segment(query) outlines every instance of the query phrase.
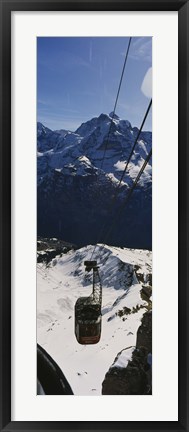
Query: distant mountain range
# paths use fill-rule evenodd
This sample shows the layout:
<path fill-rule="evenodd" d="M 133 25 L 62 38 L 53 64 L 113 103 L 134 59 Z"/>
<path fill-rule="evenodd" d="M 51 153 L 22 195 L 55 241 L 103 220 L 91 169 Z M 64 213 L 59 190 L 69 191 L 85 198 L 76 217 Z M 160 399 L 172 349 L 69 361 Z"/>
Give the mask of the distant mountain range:
<path fill-rule="evenodd" d="M 52 131 L 40 123 L 37 124 L 37 168 L 38 174 L 37 183 L 38 189 L 37 198 L 38 236 L 57 237 L 82 247 L 87 244 L 105 241 L 106 233 L 113 220 L 116 222 L 108 238 L 106 238 L 106 243 L 135 248 L 146 248 L 151 249 L 152 241 L 151 227 L 152 223 L 152 173 L 151 160 L 147 165 L 138 185 L 117 221 L 116 216 L 127 195 L 129 190 L 139 171 L 152 145 L 152 132 L 141 132 L 132 158 L 113 207 L 112 205 L 114 194 L 134 142 L 138 133 L 138 129 L 131 126 L 130 122 L 114 116 L 110 133 L 110 124 L 112 120 L 112 113 L 108 114 L 103 114 L 84 123 L 74 132 L 63 130 Z M 105 157 L 102 164 L 105 149 Z"/>

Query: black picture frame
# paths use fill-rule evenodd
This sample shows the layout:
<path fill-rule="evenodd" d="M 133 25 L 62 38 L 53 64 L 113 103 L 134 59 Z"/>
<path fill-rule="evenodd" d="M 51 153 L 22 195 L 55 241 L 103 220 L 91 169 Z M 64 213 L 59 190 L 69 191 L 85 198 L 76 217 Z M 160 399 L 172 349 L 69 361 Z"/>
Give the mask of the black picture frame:
<path fill-rule="evenodd" d="M 0 231 L 1 235 L 0 262 L 0 275 L 1 279 L 0 296 L 0 425 L 0 431 L 25 431 L 90 430 L 105 430 L 114 431 L 118 430 L 135 431 L 145 430 L 156 431 L 189 431 L 189 363 L 188 322 L 189 298 L 188 293 L 189 265 L 188 261 L 189 245 L 189 226 L 188 219 L 189 215 L 188 208 L 189 202 L 188 198 L 189 178 L 187 167 L 189 166 L 189 130 L 188 125 L 189 119 L 189 0 L 114 0 L 92 1 L 36 0 L 31 1 L 21 0 L 0 0 L 0 22 L 1 34 L 0 63 L 1 67 L 0 84 L 0 112 L 1 120 L 0 171 L 1 175 L 0 188 Z M 11 11 L 62 11 L 71 9 L 77 11 L 117 11 L 121 10 L 144 11 L 178 11 L 179 31 L 179 135 L 179 231 L 179 302 L 178 306 L 179 326 L 179 391 L 178 395 L 179 407 L 179 417 L 177 422 L 166 422 L 158 421 L 150 422 L 130 421 L 98 422 L 100 421 L 82 422 L 23 421 L 15 422 L 11 421 L 11 126 Z"/>

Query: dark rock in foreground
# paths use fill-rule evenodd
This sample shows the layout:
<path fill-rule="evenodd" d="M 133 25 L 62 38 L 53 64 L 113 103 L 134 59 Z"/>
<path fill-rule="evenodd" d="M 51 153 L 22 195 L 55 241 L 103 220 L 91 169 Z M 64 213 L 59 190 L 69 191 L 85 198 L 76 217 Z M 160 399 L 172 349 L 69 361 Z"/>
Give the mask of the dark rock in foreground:
<path fill-rule="evenodd" d="M 135 348 L 132 354 L 132 360 L 128 362 L 127 368 L 111 367 L 106 376 L 103 382 L 102 387 L 102 395 L 141 395 L 147 393 L 148 385 L 147 375 L 145 370 L 146 364 L 146 349 L 137 349 Z"/>
<path fill-rule="evenodd" d="M 137 335 L 136 347 L 139 348 L 144 346 L 147 351 L 147 353 L 152 353 L 152 311 L 150 311 L 145 313 L 142 319 L 142 323 L 138 330 Z"/>
<path fill-rule="evenodd" d="M 118 354 L 112 366 L 107 373 L 102 384 L 102 395 L 144 395 L 152 393 L 152 379 L 151 364 L 152 342 L 152 312 L 149 311 L 144 314 L 141 325 L 138 330 L 137 335 L 136 347 L 129 347 Z M 127 358 L 127 351 L 130 357 L 130 361 L 125 361 L 125 367 L 119 365 L 119 357 L 124 353 Z M 131 353 L 131 348 L 132 350 L 132 356 Z"/>

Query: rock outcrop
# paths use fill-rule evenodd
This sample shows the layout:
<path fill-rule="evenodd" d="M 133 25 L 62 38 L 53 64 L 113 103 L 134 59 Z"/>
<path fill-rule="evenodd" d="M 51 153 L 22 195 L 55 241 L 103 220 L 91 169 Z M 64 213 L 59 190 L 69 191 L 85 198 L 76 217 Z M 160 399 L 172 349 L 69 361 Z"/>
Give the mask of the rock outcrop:
<path fill-rule="evenodd" d="M 137 334 L 136 347 L 130 347 L 120 352 L 117 356 L 113 364 L 108 371 L 102 384 L 102 395 L 143 395 L 152 393 L 152 381 L 151 364 L 152 342 L 152 312 L 149 311 L 144 314 L 141 325 L 138 330 Z"/>
<path fill-rule="evenodd" d="M 152 353 L 152 311 L 149 311 L 145 313 L 142 320 L 142 323 L 138 330 L 137 334 L 136 347 L 140 349 L 142 347 L 144 347 L 146 349 L 147 353 Z"/>

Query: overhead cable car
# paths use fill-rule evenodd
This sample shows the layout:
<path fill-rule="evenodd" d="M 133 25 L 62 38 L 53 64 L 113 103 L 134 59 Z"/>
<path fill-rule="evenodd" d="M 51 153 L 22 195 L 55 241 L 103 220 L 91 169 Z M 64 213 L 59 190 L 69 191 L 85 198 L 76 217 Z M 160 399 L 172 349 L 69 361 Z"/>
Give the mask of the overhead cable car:
<path fill-rule="evenodd" d="M 81 297 L 76 301 L 75 308 L 75 333 L 77 341 L 81 344 L 94 344 L 99 342 L 101 334 L 101 314 L 102 292 L 102 288 L 97 263 L 96 261 L 85 261 L 84 264 L 87 272 L 93 271 L 93 289 L 91 295 L 87 297 Z"/>

